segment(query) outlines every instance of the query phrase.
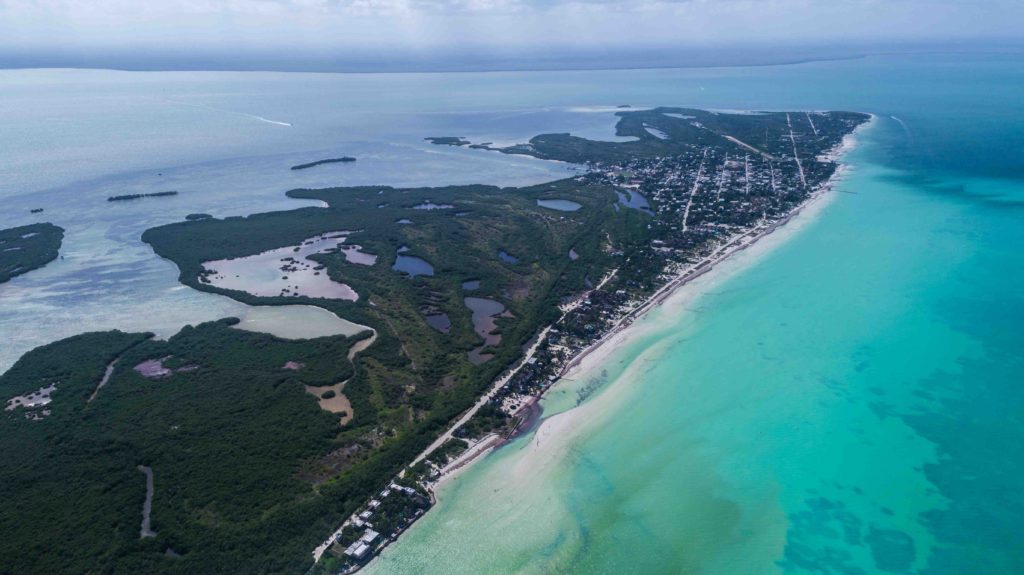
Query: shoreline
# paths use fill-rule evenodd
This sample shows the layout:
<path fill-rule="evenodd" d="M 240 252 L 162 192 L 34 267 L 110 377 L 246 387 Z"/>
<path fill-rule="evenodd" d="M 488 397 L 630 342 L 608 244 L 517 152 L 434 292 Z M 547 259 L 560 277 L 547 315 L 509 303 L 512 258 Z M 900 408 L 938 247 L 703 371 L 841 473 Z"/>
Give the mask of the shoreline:
<path fill-rule="evenodd" d="M 752 265 L 769 251 L 788 240 L 805 225 L 813 221 L 836 197 L 829 195 L 849 171 L 849 166 L 840 160 L 856 148 L 858 134 L 875 123 L 877 116 L 871 113 L 869 120 L 844 137 L 842 141 L 822 158 L 839 163 L 834 174 L 780 220 L 733 235 L 724 240 L 710 255 L 698 262 L 677 270 L 669 281 L 636 307 L 625 313 L 605 335 L 576 353 L 560 372 L 557 381 L 538 395 L 530 397 L 513 413 L 513 417 L 529 416 L 530 425 L 519 424 L 508 436 L 496 441 L 490 435 L 483 438 L 463 455 L 444 468 L 438 478 L 430 484 L 429 491 L 435 500 L 440 488 L 489 454 L 521 435 L 536 430 L 546 422 L 540 402 L 547 393 L 566 377 L 590 370 L 605 361 L 616 348 L 641 334 L 631 329 L 637 321 L 674 299 L 687 299 L 699 297 L 702 291 L 684 289 L 700 277 L 708 281 L 722 279 L 729 273 L 742 270 L 718 268 L 722 264 L 735 262 L 738 254 L 753 254 L 747 249 L 756 246 L 761 249 L 744 264 Z M 508 377 L 502 376 L 484 396 L 488 398 L 504 384 Z M 762 240 L 773 236 L 779 240 L 770 244 Z M 541 333 L 540 341 L 552 326 L 547 326 Z M 489 439 L 490 443 L 486 448 L 476 449 Z M 783 236 L 774 233 L 781 229 L 789 233 Z M 574 408 L 556 415 L 572 412 Z"/>

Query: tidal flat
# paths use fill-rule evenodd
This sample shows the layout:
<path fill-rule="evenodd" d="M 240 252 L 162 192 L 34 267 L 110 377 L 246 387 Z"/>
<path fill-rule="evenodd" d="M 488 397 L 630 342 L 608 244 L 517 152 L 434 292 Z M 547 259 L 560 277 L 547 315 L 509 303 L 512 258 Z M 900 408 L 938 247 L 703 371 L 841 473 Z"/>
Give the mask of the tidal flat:
<path fill-rule="evenodd" d="M 356 301 L 359 294 L 343 283 L 331 280 L 325 271 L 326 267 L 308 257 L 333 251 L 343 251 L 347 260 L 362 263 L 358 247 L 351 246 L 348 251 L 342 246 L 350 232 L 340 231 L 327 233 L 303 240 L 299 245 L 282 247 L 243 257 L 203 262 L 202 281 L 227 290 L 244 291 L 253 295 L 267 297 L 282 296 L 338 299 Z"/>

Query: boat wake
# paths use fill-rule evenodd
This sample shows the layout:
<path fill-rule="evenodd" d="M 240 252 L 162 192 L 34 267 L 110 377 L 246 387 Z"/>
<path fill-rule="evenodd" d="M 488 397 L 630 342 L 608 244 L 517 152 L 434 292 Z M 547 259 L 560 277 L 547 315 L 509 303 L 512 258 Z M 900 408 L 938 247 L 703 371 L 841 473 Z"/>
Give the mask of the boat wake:
<path fill-rule="evenodd" d="M 290 123 L 272 120 L 264 117 L 249 114 L 239 113 L 241 115 L 248 117 L 267 123 L 284 126 L 290 127 L 293 125 Z"/>
<path fill-rule="evenodd" d="M 898 123 L 902 128 L 907 136 L 908 140 L 913 140 L 913 136 L 907 124 L 901 119 L 893 115 L 890 115 L 890 118 Z"/>
<path fill-rule="evenodd" d="M 291 123 L 280 121 L 270 119 L 262 116 L 220 108 L 204 104 L 199 104 L 167 99 L 166 101 L 175 104 L 206 109 L 219 112 L 248 118 L 262 122 L 287 127 L 292 127 Z"/>

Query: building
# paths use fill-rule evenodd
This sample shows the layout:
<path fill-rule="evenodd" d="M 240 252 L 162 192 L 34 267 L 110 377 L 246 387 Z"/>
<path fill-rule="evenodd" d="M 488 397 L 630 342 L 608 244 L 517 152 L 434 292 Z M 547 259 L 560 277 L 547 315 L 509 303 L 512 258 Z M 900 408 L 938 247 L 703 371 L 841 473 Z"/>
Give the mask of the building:
<path fill-rule="evenodd" d="M 361 540 L 359 540 L 351 544 L 344 552 L 345 555 L 356 560 L 363 560 L 369 553 L 371 547 Z"/>

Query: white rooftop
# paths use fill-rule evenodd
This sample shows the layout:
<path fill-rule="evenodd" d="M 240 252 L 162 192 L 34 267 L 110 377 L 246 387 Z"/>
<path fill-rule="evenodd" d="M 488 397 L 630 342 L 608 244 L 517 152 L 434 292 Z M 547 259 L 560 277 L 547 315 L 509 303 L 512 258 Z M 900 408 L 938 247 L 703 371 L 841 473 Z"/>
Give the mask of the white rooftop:
<path fill-rule="evenodd" d="M 370 549 L 368 545 L 361 541 L 357 541 L 351 545 L 345 550 L 344 554 L 355 558 L 360 559 L 365 556 Z"/>

